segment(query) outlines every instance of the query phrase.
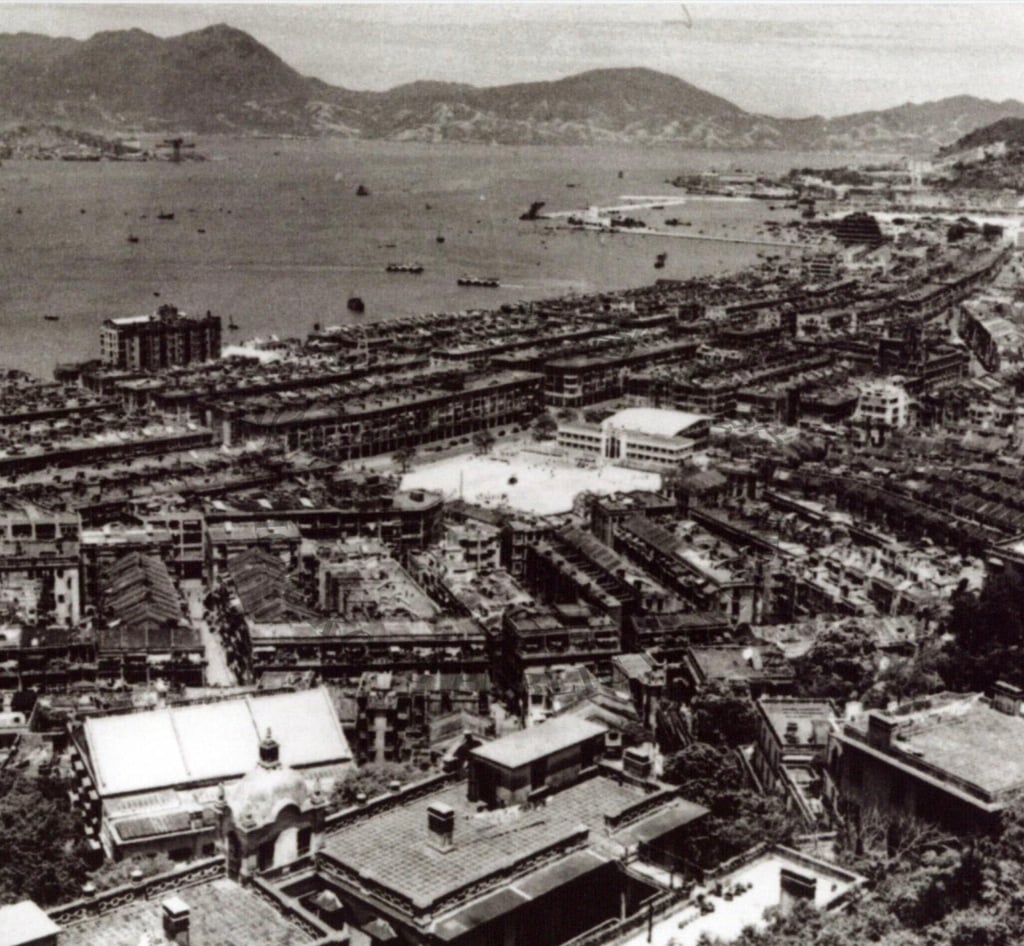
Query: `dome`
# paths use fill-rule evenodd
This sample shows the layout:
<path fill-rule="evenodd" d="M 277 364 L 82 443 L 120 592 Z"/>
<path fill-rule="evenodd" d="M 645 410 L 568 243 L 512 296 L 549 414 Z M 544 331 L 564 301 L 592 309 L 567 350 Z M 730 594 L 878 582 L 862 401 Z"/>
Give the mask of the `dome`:
<path fill-rule="evenodd" d="M 272 823 L 283 808 L 293 804 L 301 810 L 309 808 L 311 793 L 304 778 L 293 769 L 283 766 L 279 760 L 278 746 L 268 730 L 267 735 L 260 745 L 260 761 L 257 767 L 227 791 L 227 804 L 232 813 L 235 823 L 244 828 L 251 828 Z"/>

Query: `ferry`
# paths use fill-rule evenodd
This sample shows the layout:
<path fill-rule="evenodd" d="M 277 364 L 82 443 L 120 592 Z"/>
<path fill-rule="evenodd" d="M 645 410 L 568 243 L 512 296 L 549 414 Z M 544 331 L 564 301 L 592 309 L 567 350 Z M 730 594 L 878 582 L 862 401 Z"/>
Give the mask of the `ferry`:
<path fill-rule="evenodd" d="M 458 286 L 471 287 L 496 288 L 501 284 L 497 278 L 489 277 L 482 277 L 462 276 L 457 279 Z"/>
<path fill-rule="evenodd" d="M 386 271 L 390 273 L 401 273 L 420 274 L 424 272 L 424 266 L 418 263 L 391 263 L 386 266 Z"/>

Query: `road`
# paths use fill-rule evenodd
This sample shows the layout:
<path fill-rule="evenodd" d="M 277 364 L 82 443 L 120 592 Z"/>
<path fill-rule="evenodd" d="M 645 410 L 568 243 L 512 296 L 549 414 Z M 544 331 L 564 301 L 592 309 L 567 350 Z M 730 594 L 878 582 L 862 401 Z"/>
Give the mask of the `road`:
<path fill-rule="evenodd" d="M 238 681 L 229 666 L 221 639 L 210 627 L 204 616 L 202 586 L 198 583 L 185 583 L 184 591 L 189 609 L 189 616 L 194 626 L 199 630 L 204 647 L 207 661 L 206 674 L 206 682 L 208 686 L 235 686 Z"/>

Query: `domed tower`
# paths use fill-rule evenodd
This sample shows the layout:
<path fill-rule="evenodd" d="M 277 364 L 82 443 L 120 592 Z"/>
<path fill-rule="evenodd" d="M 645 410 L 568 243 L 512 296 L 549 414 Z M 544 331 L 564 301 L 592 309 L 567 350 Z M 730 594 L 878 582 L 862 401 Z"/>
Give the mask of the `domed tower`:
<path fill-rule="evenodd" d="M 269 729 L 259 746 L 259 762 L 254 769 L 226 791 L 220 804 L 221 832 L 227 856 L 229 876 L 243 877 L 291 862 L 318 850 L 323 835 L 326 801 L 320 791 L 319 779 L 312 791 L 301 774 L 280 762 L 280 748 Z"/>

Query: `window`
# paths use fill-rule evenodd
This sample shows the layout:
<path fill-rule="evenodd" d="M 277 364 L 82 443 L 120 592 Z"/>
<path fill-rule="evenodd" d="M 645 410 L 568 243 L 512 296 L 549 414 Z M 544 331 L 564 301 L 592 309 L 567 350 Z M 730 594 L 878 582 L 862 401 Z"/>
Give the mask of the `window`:
<path fill-rule="evenodd" d="M 312 831 L 311 827 L 304 827 L 298 830 L 297 848 L 297 852 L 300 857 L 307 855 L 310 851 Z"/>

